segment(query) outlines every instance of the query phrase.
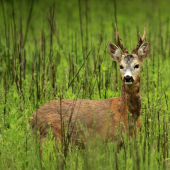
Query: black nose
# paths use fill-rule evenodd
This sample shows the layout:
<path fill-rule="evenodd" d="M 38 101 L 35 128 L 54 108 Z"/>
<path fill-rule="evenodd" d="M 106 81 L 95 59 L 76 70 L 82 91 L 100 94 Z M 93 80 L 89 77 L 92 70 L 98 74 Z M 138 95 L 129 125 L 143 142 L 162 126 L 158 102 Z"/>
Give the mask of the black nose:
<path fill-rule="evenodd" d="M 127 82 L 133 82 L 134 80 L 132 76 L 127 75 L 127 76 L 124 77 L 124 81 Z"/>

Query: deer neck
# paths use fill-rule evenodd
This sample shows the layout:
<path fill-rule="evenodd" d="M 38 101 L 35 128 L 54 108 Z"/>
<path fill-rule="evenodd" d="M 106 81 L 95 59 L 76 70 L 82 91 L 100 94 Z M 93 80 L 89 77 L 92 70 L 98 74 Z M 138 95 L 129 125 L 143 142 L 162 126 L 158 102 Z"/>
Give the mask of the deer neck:
<path fill-rule="evenodd" d="M 140 115 L 141 107 L 141 102 L 140 85 L 140 77 L 139 80 L 133 85 L 126 85 L 123 81 L 122 84 L 122 95 L 121 95 L 123 103 L 131 114 L 132 114 L 132 117 L 134 121 L 138 121 L 137 120 Z"/>

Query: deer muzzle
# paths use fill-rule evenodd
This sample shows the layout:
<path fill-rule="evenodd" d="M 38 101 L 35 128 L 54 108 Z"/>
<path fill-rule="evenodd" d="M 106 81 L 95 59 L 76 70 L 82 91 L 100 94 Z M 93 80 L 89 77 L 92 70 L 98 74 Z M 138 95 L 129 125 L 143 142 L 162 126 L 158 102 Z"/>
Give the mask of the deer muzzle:
<path fill-rule="evenodd" d="M 128 76 L 124 76 L 123 82 L 124 80 L 125 84 L 132 84 L 134 80 L 132 76 L 126 75 Z"/>

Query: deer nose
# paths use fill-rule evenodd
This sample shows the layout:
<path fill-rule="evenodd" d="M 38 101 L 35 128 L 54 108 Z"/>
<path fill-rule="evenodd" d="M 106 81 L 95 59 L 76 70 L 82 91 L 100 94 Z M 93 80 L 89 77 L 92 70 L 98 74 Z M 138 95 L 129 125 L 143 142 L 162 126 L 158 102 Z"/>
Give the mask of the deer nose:
<path fill-rule="evenodd" d="M 128 75 L 124 77 L 124 82 L 133 82 L 134 80 L 132 76 L 130 76 Z"/>

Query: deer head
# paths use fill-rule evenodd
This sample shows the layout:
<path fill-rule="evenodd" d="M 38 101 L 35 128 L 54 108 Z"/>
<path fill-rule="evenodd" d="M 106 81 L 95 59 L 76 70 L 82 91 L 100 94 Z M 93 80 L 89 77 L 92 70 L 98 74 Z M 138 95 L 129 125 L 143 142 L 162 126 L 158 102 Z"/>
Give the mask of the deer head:
<path fill-rule="evenodd" d="M 140 69 L 143 61 L 147 56 L 149 52 L 149 42 L 144 42 L 145 36 L 145 26 L 144 28 L 144 32 L 142 38 L 140 34 L 140 39 L 137 46 L 136 47 L 132 52 L 133 53 L 129 53 L 123 46 L 120 41 L 119 34 L 117 30 L 116 24 L 115 23 L 116 36 L 116 40 L 118 44 L 118 46 L 122 49 L 123 53 L 120 50 L 117 46 L 110 42 L 109 41 L 108 47 L 109 53 L 112 58 L 119 63 L 120 67 L 120 71 L 122 80 L 125 84 L 129 85 L 136 84 L 140 79 Z"/>

